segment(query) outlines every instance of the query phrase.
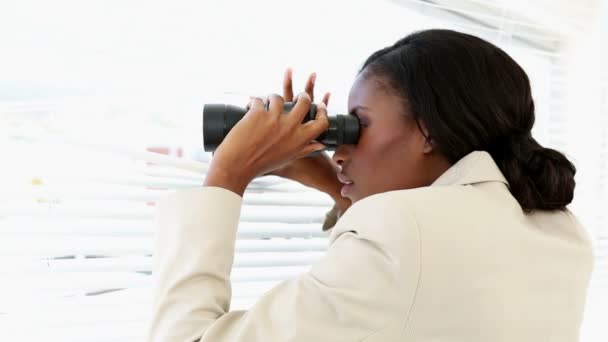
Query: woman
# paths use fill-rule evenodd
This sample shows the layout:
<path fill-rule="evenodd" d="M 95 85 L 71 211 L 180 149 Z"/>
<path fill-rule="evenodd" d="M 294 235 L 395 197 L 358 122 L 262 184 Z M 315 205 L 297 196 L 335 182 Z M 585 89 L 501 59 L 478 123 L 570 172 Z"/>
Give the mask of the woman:
<path fill-rule="evenodd" d="M 332 158 L 339 172 L 323 157 L 299 159 L 324 146 L 312 140 L 328 127 L 325 103 L 319 102 L 317 120 L 300 124 L 311 103 L 313 79 L 309 80 L 308 93 L 302 93 L 290 115 L 281 115 L 284 98 L 271 94 L 267 111 L 262 99 L 252 99 L 248 112 L 217 149 L 202 188 L 180 191 L 160 203 L 158 248 L 156 254 L 158 283 L 150 341 L 460 341 L 499 342 L 577 341 L 592 263 L 590 242 L 582 227 L 566 208 L 573 198 L 575 167 L 560 152 L 540 146 L 530 135 L 534 120 L 534 107 L 527 75 L 504 51 L 478 38 L 446 29 L 417 32 L 371 55 L 361 69 L 351 89 L 348 102 L 349 112 L 359 117 L 363 130 L 357 146 L 340 146 Z M 331 232 L 327 255 L 299 277 L 282 283 L 263 296 L 249 311 L 230 311 L 230 274 L 243 191 L 255 177 L 270 173 L 286 176 L 325 191 L 337 199 L 336 208 L 343 213 Z M 288 73 L 285 97 L 291 99 L 291 79 Z"/>

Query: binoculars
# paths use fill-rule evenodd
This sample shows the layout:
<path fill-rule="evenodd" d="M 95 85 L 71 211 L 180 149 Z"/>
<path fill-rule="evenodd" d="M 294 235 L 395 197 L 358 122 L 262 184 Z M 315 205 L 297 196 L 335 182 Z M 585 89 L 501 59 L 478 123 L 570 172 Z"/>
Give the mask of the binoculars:
<path fill-rule="evenodd" d="M 226 104 L 205 104 L 203 111 L 203 122 L 202 126 L 204 150 L 208 152 L 213 152 L 220 144 L 234 126 L 246 113 L 248 109 Z M 324 144 L 327 150 L 335 150 L 339 145 L 348 144 L 357 144 L 360 133 L 360 124 L 357 117 L 353 115 L 338 115 L 329 117 L 329 128 L 318 137 L 315 140 Z M 312 103 L 310 109 L 302 123 L 304 123 L 314 119 L 316 115 L 316 105 Z M 285 102 L 283 114 L 289 114 L 295 103 L 291 102 Z"/>

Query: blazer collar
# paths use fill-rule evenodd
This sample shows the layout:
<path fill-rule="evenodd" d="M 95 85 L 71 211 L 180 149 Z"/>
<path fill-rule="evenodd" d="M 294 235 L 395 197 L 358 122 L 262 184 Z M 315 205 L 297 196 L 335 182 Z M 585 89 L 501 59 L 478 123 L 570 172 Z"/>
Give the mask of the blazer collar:
<path fill-rule="evenodd" d="M 460 185 L 466 185 L 484 182 L 501 182 L 507 185 L 509 184 L 489 153 L 484 151 L 473 151 L 461 159 L 446 171 L 430 185 L 433 186 Z"/>

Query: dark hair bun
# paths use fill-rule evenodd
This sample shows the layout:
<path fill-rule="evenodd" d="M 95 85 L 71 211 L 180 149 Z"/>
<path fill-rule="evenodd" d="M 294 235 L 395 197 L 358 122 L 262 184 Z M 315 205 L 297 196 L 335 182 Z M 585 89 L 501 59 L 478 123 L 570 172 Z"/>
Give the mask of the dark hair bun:
<path fill-rule="evenodd" d="M 527 165 L 539 196 L 538 201 L 538 209 L 544 209 L 548 210 L 565 208 L 564 207 L 572 202 L 575 183 L 574 177 L 576 172 L 575 166 L 561 153 L 555 150 L 548 148 L 542 148 L 533 152 L 531 157 Z"/>
<path fill-rule="evenodd" d="M 511 192 L 518 201 L 524 211 L 529 212 L 533 210 L 548 210 L 563 209 L 572 202 L 575 185 L 574 176 L 576 172 L 575 166 L 561 153 L 555 150 L 543 147 L 530 137 L 524 140 L 513 140 L 510 145 L 510 151 L 500 156 L 492 155 L 509 183 Z"/>

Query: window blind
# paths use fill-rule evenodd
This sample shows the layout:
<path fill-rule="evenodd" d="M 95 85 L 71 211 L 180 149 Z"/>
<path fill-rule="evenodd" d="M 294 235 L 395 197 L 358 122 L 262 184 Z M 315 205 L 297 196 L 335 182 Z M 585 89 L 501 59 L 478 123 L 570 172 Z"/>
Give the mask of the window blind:
<path fill-rule="evenodd" d="M 165 6 L 114 1 L 93 3 L 91 10 L 65 0 L 41 11 L 61 19 L 53 22 L 28 0 L 11 5 L 19 21 L 7 20 L 25 43 L 8 42 L 2 48 L 13 61 L 13 70 L 3 70 L 8 79 L 1 84 L 0 106 L 4 171 L 0 199 L 0 270 L 3 280 L 0 295 L 0 326 L 12 340 L 91 341 L 142 341 L 150 307 L 155 201 L 175 189 L 201 186 L 211 155 L 202 152 L 199 134 L 202 104 L 206 102 L 246 103 L 246 95 L 263 95 L 280 90 L 281 73 L 287 65 L 295 68 L 295 86 L 303 85 L 306 71 L 318 71 L 317 92 L 333 91 L 329 112 L 345 113 L 348 88 L 359 66 L 370 53 L 413 31 L 428 28 L 450 28 L 475 34 L 502 47 L 522 65 L 530 77 L 537 106 L 536 135 L 542 143 L 579 159 L 580 151 L 572 124 L 575 117 L 567 101 L 572 88 L 564 45 L 586 29 L 584 23 L 594 10 L 593 2 L 580 2 L 575 6 L 563 1 L 557 7 L 544 0 L 536 4 L 515 1 L 437 0 L 356 1 L 345 5 L 312 0 L 283 30 L 262 22 L 255 26 L 246 25 L 253 12 L 265 18 L 270 7 L 282 14 L 292 10 L 281 1 L 242 2 L 230 4 L 181 1 Z M 320 226 L 332 203 L 328 196 L 273 176 L 259 178 L 246 190 L 233 271 L 233 309 L 246 309 L 276 283 L 302 273 L 326 251 L 327 237 Z M 583 333 L 584 342 L 601 341 L 599 318 L 607 314 L 600 304 L 608 291 L 606 270 L 608 248 L 605 211 L 597 203 L 607 203 L 607 81 L 605 77 L 601 85 L 600 128 L 592 133 L 599 158 L 596 172 L 583 173 L 577 208 L 596 245 L 596 268 L 587 315 Z M 33 65 L 29 58 L 18 59 L 18 53 L 50 56 L 43 66 Z M 296 37 L 309 36 L 315 49 L 302 53 Z M 66 18 L 61 5 L 70 6 L 77 19 Z M 220 25 L 229 16 L 235 24 L 230 29 Z M 83 35 L 72 33 L 72 25 L 78 25 Z M 35 69 L 43 74 L 28 74 Z"/>
<path fill-rule="evenodd" d="M 24 156 L 30 153 L 69 156 L 70 160 L 57 168 L 58 174 L 48 167 L 43 168 L 49 176 L 42 175 L 17 184 L 5 184 L 9 189 L 3 194 L 0 220 L 3 285 L 2 302 L 7 316 L 2 318 L 8 329 L 23 329 L 35 321 L 44 327 L 40 334 L 50 334 L 58 340 L 77 340 L 91 334 L 98 340 L 116 340 L 142 336 L 151 294 L 152 253 L 154 230 L 154 202 L 173 189 L 200 186 L 205 174 L 196 170 L 206 170 L 205 163 L 169 155 L 164 156 L 139 150 L 131 152 L 110 147 L 93 149 L 86 144 L 74 144 L 30 137 L 27 143 L 20 140 L 27 138 L 15 132 L 6 143 L 18 155 Z M 246 307 L 277 282 L 304 272 L 326 249 L 325 235 L 320 228 L 325 213 L 332 205 L 328 198 L 296 184 L 290 184 L 276 177 L 264 177 L 254 181 L 245 195 L 232 278 L 233 284 L 233 308 Z M 114 174 L 94 174 L 89 170 L 97 168 L 104 169 L 105 164 L 120 171 Z M 38 337 L 33 331 L 12 331 L 12 335 L 25 338 Z M 30 167 L 39 167 L 45 160 L 34 163 Z M 100 321 L 106 328 L 96 328 Z M 39 310 L 40 300 L 45 310 Z"/>

